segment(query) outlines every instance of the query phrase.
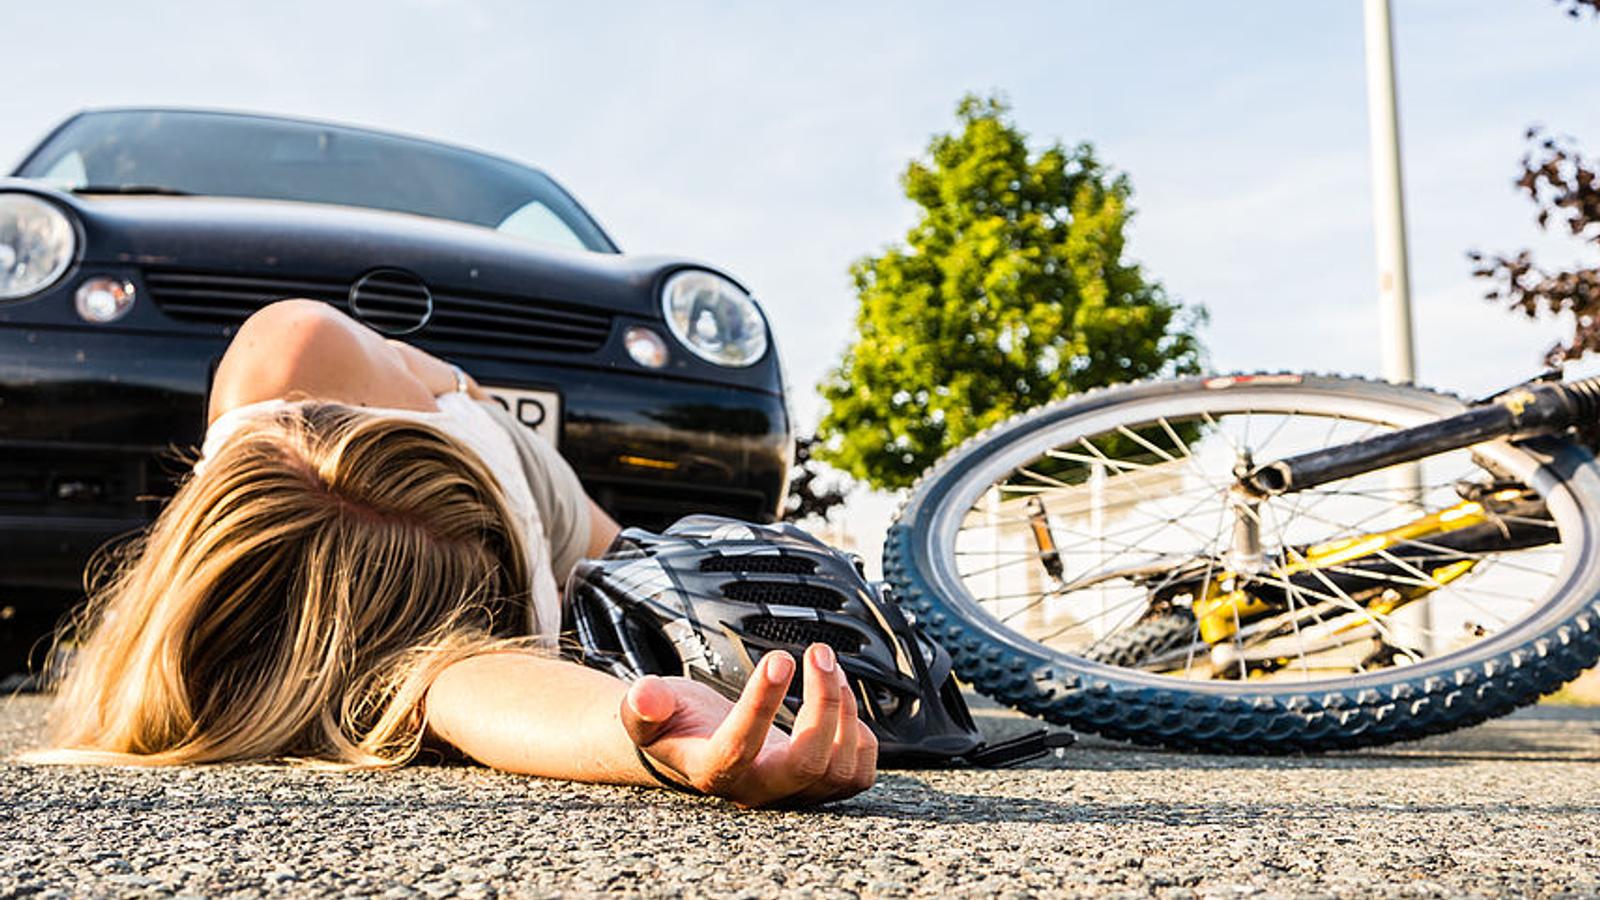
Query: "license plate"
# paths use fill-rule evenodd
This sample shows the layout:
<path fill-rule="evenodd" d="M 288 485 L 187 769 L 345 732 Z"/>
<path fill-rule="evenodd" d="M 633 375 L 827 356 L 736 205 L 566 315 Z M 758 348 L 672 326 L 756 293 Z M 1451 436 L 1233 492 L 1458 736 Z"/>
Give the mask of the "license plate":
<path fill-rule="evenodd" d="M 547 440 L 553 446 L 558 444 L 561 413 L 561 398 L 557 392 L 488 386 L 484 386 L 484 390 L 497 402 L 523 424 Z"/>

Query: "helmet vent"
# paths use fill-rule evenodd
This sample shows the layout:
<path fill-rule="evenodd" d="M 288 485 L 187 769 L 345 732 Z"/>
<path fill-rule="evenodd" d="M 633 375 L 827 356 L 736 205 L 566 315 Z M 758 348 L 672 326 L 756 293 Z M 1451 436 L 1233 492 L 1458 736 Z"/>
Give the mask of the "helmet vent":
<path fill-rule="evenodd" d="M 702 572 L 719 572 L 777 574 L 810 574 L 816 571 L 816 561 L 804 557 L 772 554 L 712 555 L 702 560 L 699 567 Z"/>
<path fill-rule="evenodd" d="M 853 631 L 845 627 L 822 621 L 771 617 L 755 617 L 745 622 L 745 629 L 754 637 L 776 644 L 803 647 L 813 643 L 823 643 L 828 645 L 837 653 L 859 653 L 862 643 L 861 637 Z"/>
<path fill-rule="evenodd" d="M 750 581 L 724 584 L 721 592 L 727 599 L 739 602 L 755 604 L 805 607 L 835 611 L 842 609 L 844 600 L 838 592 L 830 588 L 813 584 L 761 582 Z"/>

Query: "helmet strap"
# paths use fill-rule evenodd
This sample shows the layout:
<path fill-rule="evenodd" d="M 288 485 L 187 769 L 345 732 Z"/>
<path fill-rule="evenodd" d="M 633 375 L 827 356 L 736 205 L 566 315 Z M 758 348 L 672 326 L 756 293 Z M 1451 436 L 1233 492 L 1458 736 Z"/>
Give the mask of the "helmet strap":
<path fill-rule="evenodd" d="M 656 766 L 642 748 L 635 744 L 634 749 L 639 762 L 644 770 L 663 786 L 675 791 L 695 796 L 706 796 L 703 792 L 690 785 L 668 777 Z"/>

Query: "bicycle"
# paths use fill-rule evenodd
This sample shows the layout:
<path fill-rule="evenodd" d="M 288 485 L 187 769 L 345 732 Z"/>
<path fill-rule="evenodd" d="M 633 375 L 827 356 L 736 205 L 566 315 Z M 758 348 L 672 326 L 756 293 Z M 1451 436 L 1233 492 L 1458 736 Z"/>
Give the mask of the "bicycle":
<path fill-rule="evenodd" d="M 1600 658 L 1600 469 L 1595 463 L 1600 381 L 1534 380 L 1474 405 L 1436 391 L 1357 379 L 1293 374 L 1253 374 L 1154 382 L 1103 389 L 1047 406 L 1001 424 L 949 453 L 915 485 L 885 540 L 884 569 L 902 604 L 952 654 L 958 674 L 982 693 L 1055 723 L 1120 739 L 1205 751 L 1271 753 L 1363 747 L 1443 732 L 1501 715 L 1556 689 Z"/>

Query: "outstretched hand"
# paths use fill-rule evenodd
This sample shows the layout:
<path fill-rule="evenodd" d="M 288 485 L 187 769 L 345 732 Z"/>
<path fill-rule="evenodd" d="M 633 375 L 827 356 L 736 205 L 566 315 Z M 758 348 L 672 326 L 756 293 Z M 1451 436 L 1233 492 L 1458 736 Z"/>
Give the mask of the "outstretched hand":
<path fill-rule="evenodd" d="M 644 677 L 632 685 L 622 701 L 621 721 L 629 736 L 660 770 L 703 792 L 728 799 L 740 806 L 803 805 L 844 798 L 868 789 L 875 780 L 878 744 L 870 729 L 859 719 L 856 702 L 831 648 L 813 643 L 804 654 L 804 700 L 789 736 L 772 725 L 795 672 L 795 660 L 786 652 L 774 651 L 761 658 L 737 702 L 730 702 L 705 685 L 683 678 Z"/>

